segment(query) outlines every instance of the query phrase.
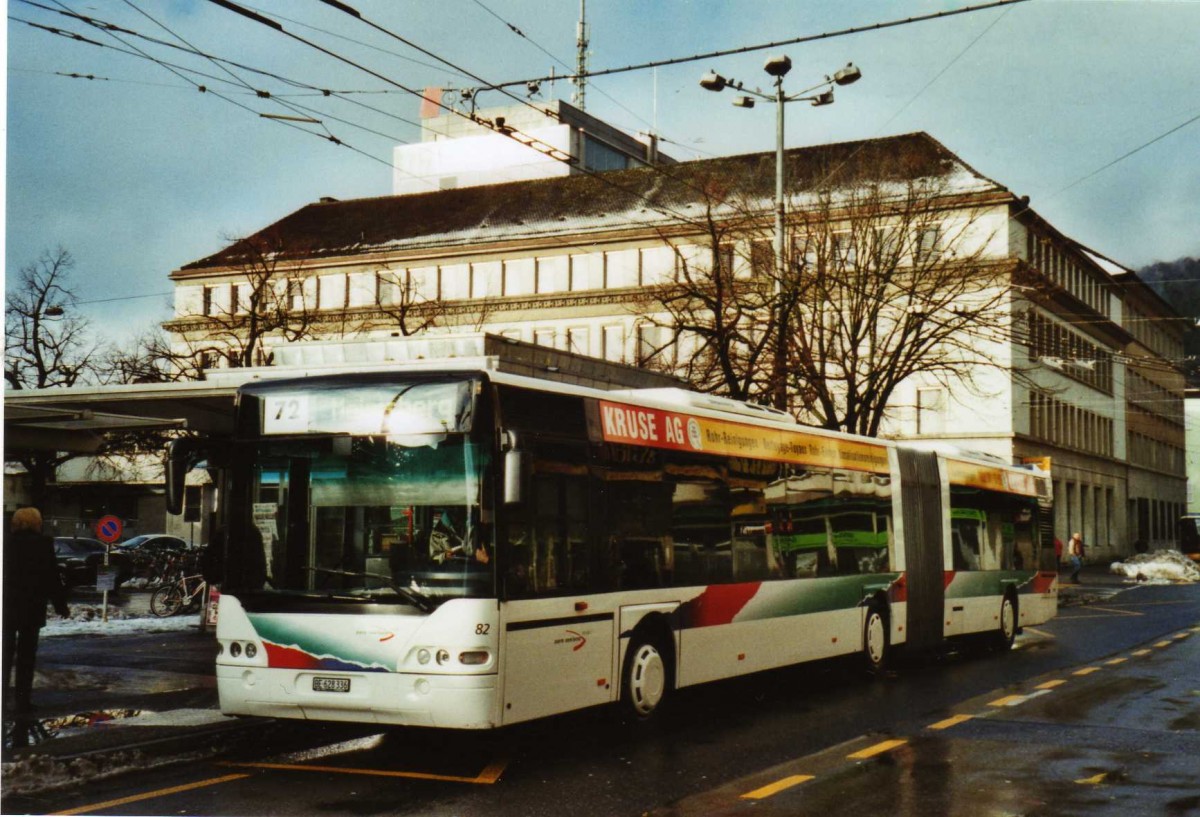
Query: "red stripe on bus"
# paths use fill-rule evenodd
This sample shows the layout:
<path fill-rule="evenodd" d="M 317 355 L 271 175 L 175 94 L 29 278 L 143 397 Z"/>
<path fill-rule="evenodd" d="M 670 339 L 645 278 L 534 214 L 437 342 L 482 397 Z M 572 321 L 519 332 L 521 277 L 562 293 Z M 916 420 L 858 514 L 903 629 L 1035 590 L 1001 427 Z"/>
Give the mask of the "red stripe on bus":
<path fill-rule="evenodd" d="M 704 627 L 731 623 L 757 593 L 762 582 L 748 583 L 710 586 L 699 596 L 683 605 L 681 609 L 685 627 Z"/>

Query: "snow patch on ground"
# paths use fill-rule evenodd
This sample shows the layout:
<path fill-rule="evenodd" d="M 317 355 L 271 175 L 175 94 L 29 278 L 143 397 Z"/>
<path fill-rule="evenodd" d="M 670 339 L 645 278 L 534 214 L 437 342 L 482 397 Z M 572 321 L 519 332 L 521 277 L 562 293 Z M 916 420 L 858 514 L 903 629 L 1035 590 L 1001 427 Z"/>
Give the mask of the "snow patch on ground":
<path fill-rule="evenodd" d="M 1143 583 L 1157 584 L 1186 583 L 1200 582 L 1200 567 L 1187 556 L 1179 551 L 1167 550 L 1161 550 L 1143 554 L 1138 554 L 1122 562 L 1113 562 L 1108 570 L 1112 574 L 1124 576 L 1128 580 Z"/>
<path fill-rule="evenodd" d="M 127 635 L 141 633 L 186 631 L 199 628 L 199 614 L 174 616 L 165 618 L 133 614 L 110 605 L 108 611 L 108 622 L 103 621 L 101 605 L 76 603 L 71 605 L 71 618 L 65 619 L 49 615 L 46 626 L 41 630 L 41 638 L 64 636 L 93 635 Z"/>

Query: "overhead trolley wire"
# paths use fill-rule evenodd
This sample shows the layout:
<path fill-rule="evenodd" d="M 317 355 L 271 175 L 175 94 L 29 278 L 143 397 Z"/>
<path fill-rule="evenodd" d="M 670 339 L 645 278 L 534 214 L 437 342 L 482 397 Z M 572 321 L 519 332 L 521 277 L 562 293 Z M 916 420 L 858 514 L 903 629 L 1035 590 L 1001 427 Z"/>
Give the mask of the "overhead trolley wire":
<path fill-rule="evenodd" d="M 754 45 L 708 52 L 685 57 L 670 58 L 621 67 L 588 71 L 586 76 L 589 81 L 597 77 L 699 61 L 787 46 L 891 28 L 999 7 L 1014 5 L 1029 0 L 996 0 L 994 2 L 937 12 L 863 26 L 852 27 L 824 33 L 803 36 Z M 503 82 L 490 87 L 500 88 L 560 79 L 578 79 L 578 74 L 561 76 L 549 76 Z"/>

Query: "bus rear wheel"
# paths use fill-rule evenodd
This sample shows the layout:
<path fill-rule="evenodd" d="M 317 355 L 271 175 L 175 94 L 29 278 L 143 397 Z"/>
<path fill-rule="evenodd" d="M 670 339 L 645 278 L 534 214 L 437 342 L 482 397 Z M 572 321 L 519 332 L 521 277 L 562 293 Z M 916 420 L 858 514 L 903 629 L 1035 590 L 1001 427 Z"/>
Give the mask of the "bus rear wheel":
<path fill-rule="evenodd" d="M 889 649 L 889 628 L 883 606 L 877 602 L 873 602 L 868 606 L 864 626 L 863 649 L 863 662 L 867 673 L 873 676 L 881 676 L 887 668 Z"/>
<path fill-rule="evenodd" d="M 1000 608 L 999 625 L 993 636 L 993 642 L 996 648 L 1002 650 L 1010 650 L 1015 642 L 1017 627 L 1017 609 L 1015 600 L 1012 594 L 1008 593 L 1004 597 Z"/>
<path fill-rule="evenodd" d="M 626 655 L 622 678 L 622 700 L 626 711 L 639 720 L 647 719 L 659 708 L 667 692 L 668 680 L 668 669 L 666 660 L 656 644 L 651 639 L 635 638 Z"/>

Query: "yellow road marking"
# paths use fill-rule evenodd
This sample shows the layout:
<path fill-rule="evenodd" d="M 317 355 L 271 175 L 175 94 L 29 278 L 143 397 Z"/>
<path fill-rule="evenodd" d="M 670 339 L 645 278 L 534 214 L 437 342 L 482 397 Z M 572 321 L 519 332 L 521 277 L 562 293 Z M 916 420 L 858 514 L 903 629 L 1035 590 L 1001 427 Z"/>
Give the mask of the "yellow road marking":
<path fill-rule="evenodd" d="M 988 705 L 994 707 L 1003 707 L 1015 704 L 1025 700 L 1025 696 L 1021 695 L 1009 695 L 988 703 Z"/>
<path fill-rule="evenodd" d="M 1162 641 L 1152 645 L 1156 648 L 1164 648 L 1171 645 L 1171 641 Z"/>
<path fill-rule="evenodd" d="M 1118 657 L 1105 662 L 1106 665 L 1112 666 L 1121 664 L 1126 662 L 1129 659 L 1122 657 Z"/>
<path fill-rule="evenodd" d="M 1153 651 L 1149 649 L 1140 649 L 1133 652 L 1132 655 L 1139 657 L 1144 656 L 1149 654 Z"/>
<path fill-rule="evenodd" d="M 1061 679 L 1056 679 L 1042 683 L 1035 688 L 1041 690 L 1048 690 L 1053 689 L 1066 683 L 1066 681 Z"/>
<path fill-rule="evenodd" d="M 972 719 L 973 715 L 959 714 L 930 725 L 928 729 L 944 730 Z"/>
<path fill-rule="evenodd" d="M 813 775 L 792 775 L 768 785 L 741 795 L 740 799 L 754 800 L 761 799 L 772 796 L 782 791 L 813 779 Z"/>
<path fill-rule="evenodd" d="M 1024 632 L 1028 633 L 1032 633 L 1042 637 L 1052 639 L 1056 638 L 1053 634 L 1031 627 L 1024 627 Z"/>
<path fill-rule="evenodd" d="M 1073 781 L 1077 784 L 1086 785 L 1097 785 L 1103 782 L 1107 777 L 1108 773 L 1104 772 L 1096 775 L 1090 778 L 1080 779 Z"/>
<path fill-rule="evenodd" d="M 222 763 L 231 767 L 277 770 L 319 772 L 366 776 L 388 777 L 487 785 L 496 783 L 504 769 L 505 763 L 490 764 L 479 776 L 470 777 L 418 772 L 315 765 L 259 762 Z"/>
<path fill-rule="evenodd" d="M 1084 676 L 1100 671 L 1101 668 L 1093 666 L 1094 667 L 1086 667 L 1082 669 L 1076 671 L 1071 674 L 1078 676 Z"/>
<path fill-rule="evenodd" d="M 1187 638 L 1191 635 L 1187 632 L 1176 633 L 1173 638 L 1176 640 L 1179 640 Z"/>
<path fill-rule="evenodd" d="M 71 815 L 92 813 L 111 808 L 145 800 L 163 797 L 200 788 L 247 778 L 249 774 L 239 774 L 227 775 L 177 786 L 152 791 L 63 811 L 55 812 L 56 815 Z"/>
<path fill-rule="evenodd" d="M 909 742 L 905 739 L 893 739 L 879 743 L 849 755 L 847 759 L 867 759 L 886 752 L 903 745 Z"/>

